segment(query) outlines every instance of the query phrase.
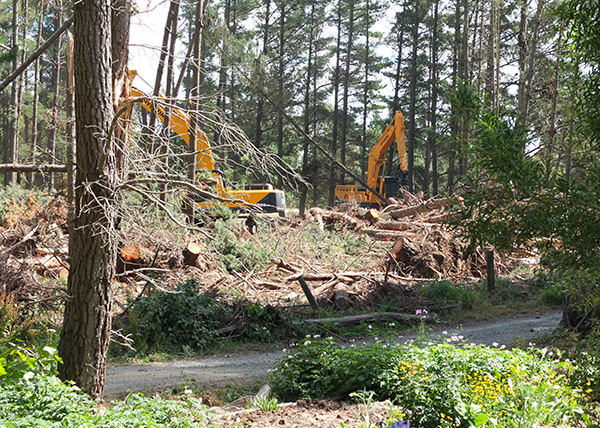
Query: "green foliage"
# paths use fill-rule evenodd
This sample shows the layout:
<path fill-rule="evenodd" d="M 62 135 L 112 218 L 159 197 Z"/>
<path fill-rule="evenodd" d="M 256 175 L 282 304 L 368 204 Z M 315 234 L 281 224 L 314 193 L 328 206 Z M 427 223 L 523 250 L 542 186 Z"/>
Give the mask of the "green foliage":
<path fill-rule="evenodd" d="M 41 373 L 56 373 L 58 363 L 62 361 L 58 356 L 55 348 L 48 346 L 41 348 L 36 351 L 25 347 L 15 342 L 3 340 L 0 343 L 0 379 L 4 385 L 17 385 L 22 379 L 29 380 Z"/>
<path fill-rule="evenodd" d="M 264 396 L 248 400 L 247 404 L 248 408 L 257 408 L 263 411 L 263 412 L 276 411 L 279 409 L 278 400 L 274 397 Z"/>
<path fill-rule="evenodd" d="M 103 411 L 74 385 L 63 383 L 56 375 L 57 364 L 61 362 L 54 348 L 46 347 L 36 350 L 24 347 L 5 339 L 0 341 L 0 426 L 14 428 L 35 428 L 39 427 L 58 428 L 86 426 L 119 428 L 146 427 L 199 428 L 208 426 L 204 423 L 206 411 L 200 400 L 186 397 L 179 401 L 148 399 L 140 395 L 129 396 L 127 400 Z"/>
<path fill-rule="evenodd" d="M 279 360 L 271 378 L 275 394 L 286 399 L 332 397 L 347 397 L 364 389 L 370 390 L 377 399 L 390 399 L 402 406 L 409 414 L 408 419 L 416 426 L 427 428 L 494 426 L 510 427 L 563 426 L 581 413 L 580 404 L 583 400 L 581 393 L 569 385 L 569 376 L 573 370 L 573 365 L 555 359 L 552 353 L 536 349 L 522 350 L 517 349 L 509 350 L 479 346 L 456 347 L 450 344 L 422 347 L 402 345 L 393 346 L 380 344 L 342 348 L 329 341 L 311 343 L 307 340 L 296 353 L 288 355 Z"/>
<path fill-rule="evenodd" d="M 292 328 L 279 309 L 272 306 L 263 306 L 258 302 L 247 301 L 245 306 L 248 321 L 244 328 L 243 337 L 248 340 L 253 342 L 270 343 L 279 340 L 287 335 L 287 330 Z"/>
<path fill-rule="evenodd" d="M 125 331 L 132 335 L 139 352 L 146 353 L 162 350 L 180 351 L 185 347 L 197 351 L 204 350 L 215 337 L 215 331 L 230 314 L 228 310 L 214 295 L 202 293 L 197 282 L 189 279 L 172 292 L 167 292 L 153 288 L 149 292 L 147 297 L 132 303 L 127 325 Z"/>
<path fill-rule="evenodd" d="M 241 241 L 233 231 L 235 218 L 227 221 L 223 220 L 216 221 L 213 231 L 215 238 L 211 244 L 220 263 L 227 271 L 246 271 L 264 268 L 269 261 L 273 258 L 274 252 L 267 247 L 260 247 L 254 242 L 250 240 Z"/>
<path fill-rule="evenodd" d="M 179 400 L 168 400 L 157 398 L 147 398 L 139 394 L 128 396 L 126 401 L 118 403 L 103 414 L 96 415 L 93 426 L 123 428 L 163 427 L 170 428 L 205 428 L 213 425 L 206 422 L 206 408 L 199 399 L 188 397 L 183 397 Z"/>
<path fill-rule="evenodd" d="M 540 301 L 546 305 L 551 306 L 558 306 L 564 304 L 564 297 L 562 291 L 559 286 L 555 284 L 551 284 L 538 292 L 537 297 Z"/>
<path fill-rule="evenodd" d="M 399 354 L 399 348 L 383 348 L 378 344 L 355 347 L 341 348 L 331 340 L 317 340 L 313 342 L 314 338 L 308 337 L 298 344 L 298 353 L 290 353 L 277 363 L 270 382 L 276 395 L 286 401 L 291 400 L 326 397 L 348 398 L 350 394 L 364 389 L 375 391 L 379 389 L 379 376 L 386 369 L 390 367 L 390 362 Z"/>
<path fill-rule="evenodd" d="M 429 299 L 433 299 L 442 304 L 460 304 L 465 309 L 472 309 L 478 298 L 474 290 L 465 286 L 459 286 L 448 280 L 443 280 L 428 284 L 423 290 L 423 296 Z"/>
<path fill-rule="evenodd" d="M 596 402 L 600 402 L 600 350 L 598 346 L 600 342 L 600 327 L 598 322 L 594 322 L 587 335 L 580 340 L 570 354 L 571 359 L 575 361 L 575 369 L 570 379 L 572 387 L 581 389 L 588 398 Z"/>
<path fill-rule="evenodd" d="M 468 150 L 475 154 L 469 173 L 465 177 L 460 192 L 465 201 L 456 218 L 456 224 L 461 226 L 475 245 L 491 244 L 500 249 L 511 249 L 533 238 L 539 232 L 540 222 L 544 220 L 536 215 L 536 206 L 525 202 L 532 196 L 540 192 L 544 174 L 541 164 L 525 154 L 528 141 L 525 137 L 526 133 L 516 125 L 494 115 L 486 114 L 475 125 L 475 138 Z"/>
<path fill-rule="evenodd" d="M 292 323 L 285 318 L 280 309 L 270 306 L 263 306 L 259 303 L 244 301 L 229 302 L 220 299 L 213 294 L 204 292 L 195 280 L 189 280 L 178 286 L 176 290 L 170 291 L 151 287 L 147 296 L 131 303 L 126 316 L 118 321 L 125 334 L 131 335 L 138 355 L 163 352 L 179 354 L 193 352 L 203 352 L 214 345 L 219 329 L 233 322 L 239 323 L 235 341 L 257 343 L 271 343 L 295 336 L 300 329 L 300 325 Z"/>

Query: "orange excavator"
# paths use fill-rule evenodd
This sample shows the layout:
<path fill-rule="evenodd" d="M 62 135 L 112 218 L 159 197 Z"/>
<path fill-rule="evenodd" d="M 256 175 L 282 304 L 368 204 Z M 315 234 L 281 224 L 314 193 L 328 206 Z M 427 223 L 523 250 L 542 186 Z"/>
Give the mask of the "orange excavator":
<path fill-rule="evenodd" d="M 224 205 L 235 211 L 248 211 L 251 206 L 258 207 L 263 213 L 278 213 L 285 216 L 285 195 L 282 190 L 276 189 L 270 184 L 248 184 L 245 189 L 229 189 L 226 185 L 223 173 L 215 168 L 215 164 L 208 139 L 202 130 L 196 129 L 194 166 L 197 176 L 198 182 L 207 187 L 213 193 L 228 200 Z M 183 110 L 173 107 L 168 126 L 189 146 L 191 129 L 190 118 Z M 151 98 L 135 87 L 131 87 L 131 95 L 141 99 L 141 105 L 148 111 L 154 111 L 159 119 L 164 123 L 166 114 L 164 105 L 158 102 L 154 103 Z M 214 201 L 198 196 L 195 199 L 196 206 L 201 209 L 209 208 L 214 205 Z M 138 73 L 133 70 L 129 72 L 132 80 Z"/>
<path fill-rule="evenodd" d="M 403 178 L 408 169 L 405 135 L 405 128 L 403 115 L 400 111 L 396 111 L 392 122 L 388 124 L 380 138 L 370 151 L 368 159 L 367 184 L 386 198 L 395 197 L 402 184 L 397 176 L 379 176 L 382 165 L 386 162 L 386 153 L 395 140 L 398 149 L 400 168 Z M 362 206 L 385 206 L 387 202 L 365 187 L 357 185 L 337 185 L 335 191 L 336 199 L 336 203 L 342 203 L 354 201 L 358 202 Z"/>

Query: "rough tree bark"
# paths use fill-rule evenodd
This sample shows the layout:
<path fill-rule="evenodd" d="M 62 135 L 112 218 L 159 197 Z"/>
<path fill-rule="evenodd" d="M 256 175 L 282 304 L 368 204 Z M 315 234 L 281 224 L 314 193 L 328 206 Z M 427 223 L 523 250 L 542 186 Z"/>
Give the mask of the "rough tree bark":
<path fill-rule="evenodd" d="M 106 139 L 114 116 L 115 99 L 113 94 L 120 98 L 121 92 L 114 89 L 115 76 L 119 77 L 126 68 L 126 55 L 113 49 L 111 31 L 111 10 L 128 14 L 126 10 L 120 8 L 129 1 L 91 0 L 74 3 L 75 39 L 74 50 L 76 129 L 77 158 L 75 206 L 71 224 L 69 249 L 71 264 L 67 287 L 68 297 L 65 307 L 65 315 L 58 348 L 63 361 L 59 368 L 61 379 L 72 380 L 85 392 L 96 398 L 101 397 L 104 388 L 106 359 L 111 329 L 112 292 L 111 284 L 115 271 L 118 242 L 118 224 L 116 191 L 119 180 L 118 166 L 120 153 L 113 141 Z M 128 26 L 127 16 L 119 16 L 116 21 Z M 126 49 L 128 43 L 118 44 Z M 119 42 L 124 40 L 119 32 Z M 113 65 L 113 56 L 118 64 Z M 115 75 L 113 67 L 119 71 Z"/>

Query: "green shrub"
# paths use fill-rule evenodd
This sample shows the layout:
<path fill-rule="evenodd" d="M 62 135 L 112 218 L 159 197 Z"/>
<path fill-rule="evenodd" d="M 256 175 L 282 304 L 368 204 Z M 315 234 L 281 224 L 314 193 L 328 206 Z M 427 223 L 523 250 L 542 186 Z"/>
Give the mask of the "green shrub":
<path fill-rule="evenodd" d="M 115 324 L 133 339 L 133 345 L 139 355 L 161 352 L 174 353 L 203 352 L 213 345 L 220 328 L 232 323 L 238 324 L 235 330 L 235 341 L 258 343 L 271 343 L 297 336 L 302 326 L 288 320 L 279 308 L 248 301 L 240 301 L 230 302 L 221 300 L 213 294 L 204 292 L 195 280 L 188 280 L 172 292 L 155 288 L 150 289 L 147 296 L 130 303 L 126 316 L 115 321 Z M 111 348 L 112 355 L 119 355 L 120 349 Z"/>
<path fill-rule="evenodd" d="M 270 343 L 285 337 L 289 334 L 288 330 L 292 329 L 292 327 L 283 315 L 280 309 L 272 306 L 262 306 L 261 303 L 248 301 L 245 305 L 246 312 L 248 320 L 244 328 L 243 337 L 248 340 L 266 343 Z"/>
<path fill-rule="evenodd" d="M 153 288 L 149 292 L 147 297 L 131 304 L 127 325 L 124 330 L 134 338 L 134 345 L 142 354 L 160 351 L 180 351 L 185 348 L 200 352 L 210 345 L 215 336 L 215 331 L 231 315 L 228 307 L 218 300 L 214 295 L 202 293 L 197 282 L 193 280 L 188 280 L 172 292 L 168 292 Z"/>
<path fill-rule="evenodd" d="M 299 398 L 346 397 L 363 389 L 370 390 L 380 399 L 390 399 L 407 410 L 411 423 L 422 428 L 489 426 L 515 427 L 562 426 L 580 413 L 579 404 L 582 399 L 581 393 L 569 386 L 568 376 L 574 368 L 569 364 L 554 360 L 551 354 L 535 349 L 525 351 L 517 349 L 509 350 L 479 346 L 456 347 L 450 344 L 423 347 L 402 345 L 392 346 L 380 344 L 343 348 L 328 341 L 314 344 L 308 341 L 300 345 L 297 353 L 287 355 L 278 361 L 271 377 L 274 392 L 280 397 L 291 401 Z"/>
<path fill-rule="evenodd" d="M 559 306 L 564 304 L 564 297 L 559 287 L 555 285 L 550 284 L 538 292 L 537 297 L 541 302 L 549 306 Z"/>

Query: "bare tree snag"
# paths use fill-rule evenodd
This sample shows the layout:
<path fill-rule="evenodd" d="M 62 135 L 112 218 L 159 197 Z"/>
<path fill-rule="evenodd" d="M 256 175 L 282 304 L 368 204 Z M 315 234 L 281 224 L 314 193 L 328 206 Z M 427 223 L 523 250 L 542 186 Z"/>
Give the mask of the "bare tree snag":
<path fill-rule="evenodd" d="M 293 276 L 293 279 L 298 280 L 305 295 L 310 305 L 314 310 L 318 310 L 318 305 L 312 293 L 303 276 L 303 272 L 299 272 Z"/>

